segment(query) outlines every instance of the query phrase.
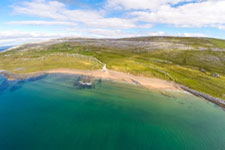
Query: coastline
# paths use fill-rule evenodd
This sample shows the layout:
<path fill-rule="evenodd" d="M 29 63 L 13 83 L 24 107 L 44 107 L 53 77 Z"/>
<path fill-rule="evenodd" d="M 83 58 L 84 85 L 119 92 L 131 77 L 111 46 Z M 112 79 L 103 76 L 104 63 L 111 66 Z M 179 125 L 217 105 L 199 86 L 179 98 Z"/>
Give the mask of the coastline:
<path fill-rule="evenodd" d="M 108 70 L 106 71 L 101 70 L 97 70 L 83 71 L 79 70 L 62 69 L 58 69 L 54 70 L 47 71 L 45 72 L 49 74 L 56 73 L 61 73 L 78 75 L 82 75 L 91 76 L 97 78 L 107 79 L 116 81 L 129 83 L 132 84 L 140 85 L 150 89 L 162 89 L 181 90 L 177 85 L 176 87 L 176 83 L 163 80 L 155 78 L 151 78 L 139 76 L 137 76 L 125 73 L 115 71 L 106 69 Z"/>
<path fill-rule="evenodd" d="M 95 78 L 99 78 L 117 81 L 120 82 L 124 82 L 132 84 L 140 85 L 149 89 L 168 90 L 175 90 L 184 91 L 196 96 L 203 98 L 225 109 L 225 101 L 219 98 L 214 97 L 209 95 L 189 88 L 183 85 L 178 84 L 174 82 L 155 78 L 150 78 L 141 76 L 137 76 L 121 72 L 110 70 L 102 71 L 104 70 L 81 70 L 61 69 L 55 69 L 53 70 L 36 72 L 32 73 L 24 74 L 15 74 L 11 73 L 8 71 L 4 70 L 0 70 L 0 75 L 2 74 L 10 80 L 24 79 L 29 78 L 40 76 L 46 74 L 62 74 L 81 75 L 90 76 Z"/>
<path fill-rule="evenodd" d="M 182 85 L 179 85 L 179 87 L 185 91 L 187 91 L 187 92 L 199 97 L 201 97 L 217 105 L 221 107 L 225 110 L 225 101 L 219 98 L 214 97 L 204 93 L 194 90 Z"/>
<path fill-rule="evenodd" d="M 5 76 L 10 80 L 23 79 L 30 78 L 38 76 L 45 74 L 64 74 L 81 75 L 92 76 L 90 77 L 99 78 L 113 80 L 121 82 L 125 82 L 129 83 L 143 86 L 147 88 L 154 89 L 167 89 L 176 90 L 180 90 L 182 89 L 178 87 L 176 83 L 163 80 L 155 78 L 151 78 L 139 76 L 137 76 L 125 73 L 109 70 L 105 71 L 101 70 L 80 70 L 62 69 L 53 69 L 55 70 L 43 71 L 25 74 L 15 74 L 5 70 L 0 70 L 0 74 L 4 75 Z"/>
<path fill-rule="evenodd" d="M 3 53 L 11 50 L 20 46 L 6 46 L 4 49 L 0 50 L 0 53 Z"/>

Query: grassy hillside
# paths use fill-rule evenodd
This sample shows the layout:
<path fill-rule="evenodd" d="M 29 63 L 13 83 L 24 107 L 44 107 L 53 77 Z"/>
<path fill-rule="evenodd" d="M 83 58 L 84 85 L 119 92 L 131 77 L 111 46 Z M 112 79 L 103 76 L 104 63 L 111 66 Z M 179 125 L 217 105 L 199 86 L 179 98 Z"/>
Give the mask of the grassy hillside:
<path fill-rule="evenodd" d="M 134 38 L 114 40 L 106 39 L 68 39 L 58 42 L 58 44 L 51 44 L 24 46 L 8 52 L 0 53 L 0 70 L 2 69 L 9 70 L 16 73 L 25 73 L 59 68 L 82 69 L 97 69 L 102 68 L 103 63 L 107 64 L 107 68 L 118 71 L 125 72 L 137 75 L 141 75 L 149 77 L 154 77 L 177 82 L 199 91 L 209 94 L 213 96 L 225 99 L 225 41 L 223 40 L 204 38 L 189 38 L 167 37 L 141 37 L 139 38 Z M 213 76 L 214 73 L 220 74 L 219 78 Z"/>

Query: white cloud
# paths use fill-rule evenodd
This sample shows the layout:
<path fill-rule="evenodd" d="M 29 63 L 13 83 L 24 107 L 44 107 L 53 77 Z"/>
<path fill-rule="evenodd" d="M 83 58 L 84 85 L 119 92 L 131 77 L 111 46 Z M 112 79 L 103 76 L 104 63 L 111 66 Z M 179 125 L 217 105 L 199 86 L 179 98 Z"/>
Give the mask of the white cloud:
<path fill-rule="evenodd" d="M 59 2 L 55 1 L 36 0 L 35 0 L 31 2 L 23 2 L 21 6 L 13 6 L 14 11 L 17 13 L 28 15 L 29 15 L 46 18 L 50 18 L 58 20 L 65 20 L 67 19 L 66 16 L 61 13 L 62 12 L 60 11 L 65 9 L 65 5 Z"/>
<path fill-rule="evenodd" d="M 105 17 L 102 11 L 87 10 L 75 9 L 69 9 L 62 3 L 57 1 L 39 0 L 33 0 L 35 1 L 25 2 L 18 6 L 13 6 L 14 12 L 18 14 L 22 14 L 34 16 L 53 20 L 52 22 L 42 21 L 33 21 L 9 22 L 12 24 L 23 24 L 54 25 L 58 24 L 61 25 L 65 25 L 80 24 L 83 26 L 95 28 L 104 28 L 121 29 L 144 28 L 150 28 L 154 24 L 167 24 L 174 25 L 180 27 L 202 27 L 207 26 L 220 28 L 225 25 L 225 0 L 107 0 L 107 6 L 104 11 L 106 14 L 111 12 L 107 9 L 110 8 L 112 9 L 117 8 L 126 9 L 123 11 L 125 17 Z M 148 25 L 139 25 L 138 26 L 139 22 L 146 22 Z M 182 5 L 176 7 L 172 7 L 172 5 L 178 4 L 183 3 Z M 186 4 L 183 2 L 188 2 Z"/>
<path fill-rule="evenodd" d="M 8 22 L 8 24 L 15 25 L 62 25 L 73 26 L 77 26 L 77 24 L 72 22 L 60 21 L 12 21 Z"/>
<path fill-rule="evenodd" d="M 56 34 L 58 33 L 54 34 L 50 33 L 38 32 L 27 32 L 14 30 L 12 31 L 0 31 L 0 40 L 6 39 L 10 39 L 14 38 L 12 39 L 27 38 L 45 38 L 58 37 L 62 34 Z"/>
<path fill-rule="evenodd" d="M 53 33 L 39 32 L 28 32 L 13 30 L 9 30 L 11 31 L 0 31 L 0 46 L 15 45 L 16 45 L 29 42 L 40 41 L 52 39 L 66 37 L 66 36 L 70 36 L 69 34 L 65 34 L 61 33 L 62 34 L 57 33 Z M 81 36 L 79 35 L 73 34 L 73 36 Z"/>
<path fill-rule="evenodd" d="M 57 33 L 49 33 L 53 30 L 46 31 L 46 33 L 40 32 L 34 32 L 12 31 L 8 31 L 0 32 L 0 45 L 5 45 L 15 43 L 22 43 L 32 41 L 46 40 L 47 39 L 73 36 L 86 37 L 115 38 L 139 36 L 165 36 L 169 34 L 162 32 L 150 32 L 149 28 L 158 24 L 163 24 L 186 27 L 201 27 L 206 26 L 215 27 L 221 29 L 225 29 L 225 0 L 108 0 L 105 8 L 103 5 L 103 10 L 98 10 L 70 9 L 62 3 L 57 1 L 43 0 L 32 0 L 34 1 L 23 2 L 19 5 L 13 7 L 14 13 L 18 15 L 22 14 L 29 16 L 35 16 L 35 20 L 10 21 L 7 25 L 60 25 L 65 26 L 65 31 L 54 31 Z M 193 36 L 202 37 L 207 35 L 199 33 L 172 33 L 173 36 Z M 122 11 L 121 16 L 113 17 L 105 17 L 108 15 L 118 8 Z M 172 7 L 172 5 L 184 2 L 188 2 L 176 7 Z M 191 2 L 195 1 L 195 3 Z"/>
<path fill-rule="evenodd" d="M 23 4 L 19 6 L 13 6 L 14 12 L 18 14 L 22 14 L 34 16 L 44 18 L 52 19 L 55 21 L 67 21 L 77 23 L 81 23 L 84 25 L 92 27 L 113 28 L 128 29 L 137 27 L 134 20 L 130 19 L 126 19 L 113 17 L 104 17 L 104 16 L 100 11 L 82 10 L 77 9 L 75 10 L 71 10 L 67 8 L 64 4 L 56 1 L 36 0 L 34 1 L 21 3 Z"/>
<path fill-rule="evenodd" d="M 108 5 L 114 6 L 115 8 L 120 7 L 126 9 L 130 9 L 132 10 L 129 14 L 134 17 L 137 21 L 141 21 L 148 22 L 152 24 L 169 24 L 181 27 L 203 27 L 205 26 L 218 27 L 225 24 L 225 0 L 140 0 L 108 0 Z M 191 3 L 184 4 L 176 7 L 172 7 L 172 4 L 179 4 L 179 2 L 189 2 Z M 137 10 L 141 8 L 143 10 Z"/>
<path fill-rule="evenodd" d="M 107 2 L 107 6 L 108 8 L 112 8 L 129 9 L 144 9 L 157 10 L 160 6 L 165 5 L 171 4 L 172 5 L 176 4 L 180 2 L 185 2 L 194 1 L 192 0 L 108 0 Z"/>
<path fill-rule="evenodd" d="M 107 38 L 120 38 L 129 37 L 146 36 L 162 36 L 166 34 L 163 32 L 140 32 L 134 33 L 126 32 L 119 30 L 114 30 L 98 29 L 91 29 L 87 31 L 88 35 L 91 35 L 92 37 Z"/>
<path fill-rule="evenodd" d="M 221 30 L 225 30 L 225 25 L 220 25 L 217 27 Z"/>
<path fill-rule="evenodd" d="M 176 35 L 178 36 L 191 37 L 210 37 L 208 35 L 200 33 L 183 33 L 181 34 Z"/>

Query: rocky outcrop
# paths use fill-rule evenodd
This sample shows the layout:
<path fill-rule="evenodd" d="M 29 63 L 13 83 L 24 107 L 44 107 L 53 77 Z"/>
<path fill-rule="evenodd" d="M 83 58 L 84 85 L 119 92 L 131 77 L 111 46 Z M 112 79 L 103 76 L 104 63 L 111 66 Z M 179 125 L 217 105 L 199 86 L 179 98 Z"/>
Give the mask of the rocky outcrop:
<path fill-rule="evenodd" d="M 211 74 L 215 77 L 220 78 L 220 75 L 217 73 L 216 73 Z"/>
<path fill-rule="evenodd" d="M 31 79 L 31 80 L 36 78 L 38 77 L 42 77 L 48 74 L 46 72 L 42 72 L 27 74 L 15 74 L 8 71 L 2 70 L 0 70 L 0 74 L 6 77 L 10 80 L 20 80 L 27 79 Z"/>
<path fill-rule="evenodd" d="M 73 86 L 79 89 L 86 89 L 84 88 L 88 89 L 91 89 L 95 87 L 95 83 L 93 82 L 95 82 L 93 78 L 89 76 L 80 76 L 77 81 L 74 82 Z"/>
<path fill-rule="evenodd" d="M 0 93 L 8 89 L 10 90 L 10 92 L 16 91 L 17 89 L 21 88 L 24 83 L 29 82 L 33 82 L 44 78 L 48 75 L 46 74 L 38 74 L 38 73 L 30 75 L 21 75 L 13 74 L 9 72 L 5 71 L 1 71 L 0 69 L 0 75 L 3 75 L 4 77 L 0 83 Z"/>
<path fill-rule="evenodd" d="M 195 90 L 194 90 L 182 85 L 179 85 L 181 89 L 182 89 L 196 96 L 201 97 L 207 100 L 220 106 L 224 108 L 225 108 L 225 101 L 221 99 L 213 97 L 213 96 L 208 95 L 204 93 L 199 92 Z"/>

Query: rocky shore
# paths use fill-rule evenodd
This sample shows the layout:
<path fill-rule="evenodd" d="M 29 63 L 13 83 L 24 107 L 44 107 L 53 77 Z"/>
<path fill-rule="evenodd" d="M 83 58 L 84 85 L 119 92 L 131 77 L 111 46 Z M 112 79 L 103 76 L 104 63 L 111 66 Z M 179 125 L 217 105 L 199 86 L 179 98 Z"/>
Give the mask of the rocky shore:
<path fill-rule="evenodd" d="M 201 97 L 211 102 L 220 106 L 224 109 L 225 109 L 225 101 L 219 98 L 216 98 L 207 94 L 202 93 L 195 90 L 194 90 L 182 85 L 179 85 L 179 87 L 185 91 L 186 91 L 196 96 Z"/>
<path fill-rule="evenodd" d="M 21 80 L 31 78 L 33 78 L 47 74 L 46 72 L 41 72 L 26 74 L 15 74 L 5 70 L 0 70 L 0 75 L 2 75 L 6 77 L 10 80 Z"/>

